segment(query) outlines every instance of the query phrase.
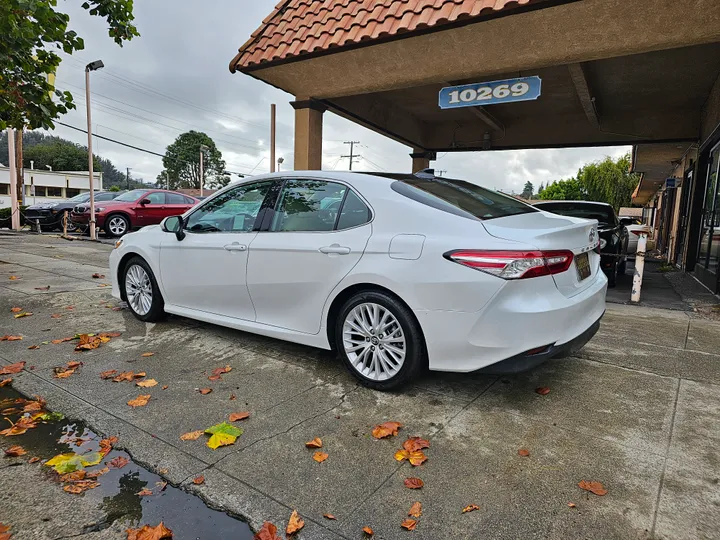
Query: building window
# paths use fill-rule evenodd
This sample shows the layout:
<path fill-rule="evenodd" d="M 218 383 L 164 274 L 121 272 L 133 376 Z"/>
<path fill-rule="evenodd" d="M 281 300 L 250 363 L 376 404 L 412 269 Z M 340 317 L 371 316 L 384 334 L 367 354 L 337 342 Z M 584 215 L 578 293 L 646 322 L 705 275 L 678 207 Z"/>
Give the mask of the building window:
<path fill-rule="evenodd" d="M 25 195 L 28 196 L 32 196 L 32 186 L 30 185 L 25 185 Z M 37 187 L 36 189 L 36 195 L 37 193 Z"/>
<path fill-rule="evenodd" d="M 76 196 L 80 194 L 81 190 L 80 189 L 72 188 L 66 188 L 66 198 L 71 198 Z"/>
<path fill-rule="evenodd" d="M 63 189 L 59 187 L 47 187 L 46 190 L 46 196 L 49 197 L 59 197 L 57 198 L 63 197 Z"/>
<path fill-rule="evenodd" d="M 0 184 L 0 195 L 9 195 L 10 192 L 9 187 L 10 187 L 9 184 Z"/>

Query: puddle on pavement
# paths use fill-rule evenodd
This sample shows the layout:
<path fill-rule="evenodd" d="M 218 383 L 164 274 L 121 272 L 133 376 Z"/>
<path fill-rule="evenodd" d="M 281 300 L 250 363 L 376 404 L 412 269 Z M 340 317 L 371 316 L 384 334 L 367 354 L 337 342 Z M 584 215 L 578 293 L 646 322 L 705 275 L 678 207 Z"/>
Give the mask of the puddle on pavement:
<path fill-rule="evenodd" d="M 105 515 L 103 520 L 86 528 L 85 533 L 103 530 L 117 521 L 124 528 L 138 528 L 147 524 L 154 526 L 161 522 L 173 531 L 173 540 L 231 538 L 238 540 L 249 540 L 254 536 L 247 524 L 224 513 L 210 508 L 199 498 L 169 484 L 163 488 L 164 481 L 161 477 L 134 463 L 126 452 L 112 449 L 98 465 L 85 467 L 88 473 L 105 468 L 107 462 L 122 456 L 130 461 L 122 468 L 113 468 L 98 478 L 99 487 L 74 495 L 62 493 L 62 484 L 58 482 L 58 497 L 68 497 L 68 504 L 72 503 L 72 497 L 86 497 L 97 503 Z M 36 428 L 29 429 L 23 434 L 3 439 L 3 446 L 21 445 L 28 453 L 19 459 L 26 461 L 32 457 L 39 457 L 43 462 L 59 454 L 72 452 L 83 454 L 99 451 L 101 438 L 81 422 L 74 422 L 64 419 L 56 422 L 39 423 Z M 19 407 L 13 404 L 17 398 L 26 398 L 10 386 L 0 387 L 0 410 Z M 16 422 L 20 414 L 0 415 L 3 428 L 8 427 L 6 419 Z M 53 470 L 38 463 L 48 473 L 48 481 L 57 481 Z M 137 495 L 143 489 L 152 490 L 153 494 L 146 496 Z"/>

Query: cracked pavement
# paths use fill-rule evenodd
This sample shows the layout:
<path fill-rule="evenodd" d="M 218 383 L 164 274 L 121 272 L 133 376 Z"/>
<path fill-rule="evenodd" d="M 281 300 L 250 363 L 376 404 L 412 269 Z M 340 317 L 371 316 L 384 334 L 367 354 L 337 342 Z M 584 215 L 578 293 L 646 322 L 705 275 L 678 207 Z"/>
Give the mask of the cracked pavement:
<path fill-rule="evenodd" d="M 0 237 L 0 334 L 23 334 L 24 340 L 0 343 L 0 364 L 27 361 L 26 370 L 14 376 L 13 386 L 24 393 L 44 396 L 49 408 L 86 421 L 98 433 L 115 436 L 136 461 L 197 495 L 212 505 L 246 519 L 256 531 L 266 519 L 283 529 L 293 508 L 307 521 L 298 539 L 360 538 L 362 526 L 370 526 L 379 538 L 402 538 L 412 534 L 399 527 L 413 502 L 421 501 L 423 510 L 414 538 L 475 538 L 480 530 L 489 538 L 720 539 L 720 325 L 686 312 L 610 304 L 600 332 L 576 357 L 552 361 L 531 372 L 515 376 L 430 373 L 398 393 L 379 393 L 358 385 L 331 353 L 176 317 L 159 324 L 140 323 L 126 310 L 114 311 L 107 280 L 92 279 L 92 273 L 106 274 L 110 246 L 27 235 Z M 26 472 L 14 481 L 3 468 L 0 481 L 5 497 L 25 491 L 55 507 L 83 505 L 83 499 L 64 493 L 56 484 L 42 487 Z M 226 421 L 229 413 L 249 410 L 252 417 L 235 425 L 245 430 L 234 445 L 211 451 L 202 439 L 181 442 L 179 435 Z M 0 498 L 0 522 L 12 524 L 16 538 L 55 538 L 57 523 L 44 526 L 31 513 L 12 510 Z M 42 345 L 37 351 L 27 347 L 78 333 L 116 331 L 123 334 L 93 351 L 74 353 L 72 343 Z M 415 468 L 392 457 L 408 435 L 429 439 L 428 462 Z M 147 389 L 100 379 L 99 373 L 110 369 L 144 371 L 159 384 Z M 404 424 L 398 437 L 377 441 L 369 435 L 373 426 L 389 419 Z M 53 368 L 78 359 L 85 364 L 68 379 L 53 379 Z M 316 464 L 304 442 L 320 436 L 328 461 Z M 577 488 L 579 480 L 601 481 L 609 493 L 601 498 Z M 84 538 L 124 538 L 124 532 L 110 528 L 99 533 L 79 534 Z M 147 406 L 133 409 L 125 403 L 143 393 L 153 396 Z M 212 369 L 229 364 L 233 369 L 218 381 L 207 380 Z M 404 488 L 405 477 L 420 477 L 426 485 L 419 491 Z M 15 320 L 9 310 L 17 305 L 34 315 Z M 478 504 L 481 510 L 461 515 L 462 507 Z M 540 385 L 552 388 L 546 397 L 534 392 Z M 194 486 L 191 478 L 203 474 L 206 483 Z M 81 522 L 91 522 L 94 509 L 88 508 Z M 528 448 L 531 457 L 518 457 L 519 448 Z M 202 386 L 214 389 L 205 396 L 196 391 Z M 325 513 L 335 514 L 337 521 L 323 519 Z"/>

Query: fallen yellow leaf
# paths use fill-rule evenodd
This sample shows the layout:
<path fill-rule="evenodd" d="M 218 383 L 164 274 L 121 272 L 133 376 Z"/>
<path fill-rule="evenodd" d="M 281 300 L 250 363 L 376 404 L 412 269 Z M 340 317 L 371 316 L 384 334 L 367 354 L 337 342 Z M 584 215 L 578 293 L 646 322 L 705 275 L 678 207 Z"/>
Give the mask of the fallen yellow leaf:
<path fill-rule="evenodd" d="M 147 404 L 151 397 L 151 395 L 139 395 L 138 397 L 134 399 L 127 402 L 128 405 L 134 408 L 147 405 Z"/>
<path fill-rule="evenodd" d="M 321 463 L 325 461 L 329 456 L 330 455 L 324 452 L 322 452 L 318 451 L 313 454 L 313 458 L 316 462 Z"/>
<path fill-rule="evenodd" d="M 137 382 L 135 386 L 146 388 L 153 387 L 157 385 L 158 384 L 156 380 L 154 379 L 145 379 L 147 380 Z"/>

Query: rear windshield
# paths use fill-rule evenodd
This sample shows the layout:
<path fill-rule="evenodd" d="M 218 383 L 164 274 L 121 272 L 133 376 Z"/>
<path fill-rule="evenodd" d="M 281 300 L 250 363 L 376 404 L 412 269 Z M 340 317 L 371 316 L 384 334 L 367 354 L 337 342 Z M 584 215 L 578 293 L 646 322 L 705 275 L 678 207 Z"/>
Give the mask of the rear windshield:
<path fill-rule="evenodd" d="M 587 203 L 580 203 L 564 202 L 562 203 L 556 203 L 540 204 L 536 206 L 545 211 L 565 216 L 587 219 L 595 219 L 602 225 L 615 225 L 614 210 L 610 206 Z"/>
<path fill-rule="evenodd" d="M 461 216 L 483 220 L 534 212 L 538 211 L 527 204 L 508 196 L 481 187 L 465 181 L 441 178 L 424 178 L 412 176 L 407 176 L 393 183 L 391 187 L 395 191 L 416 201 L 431 207 Z"/>

